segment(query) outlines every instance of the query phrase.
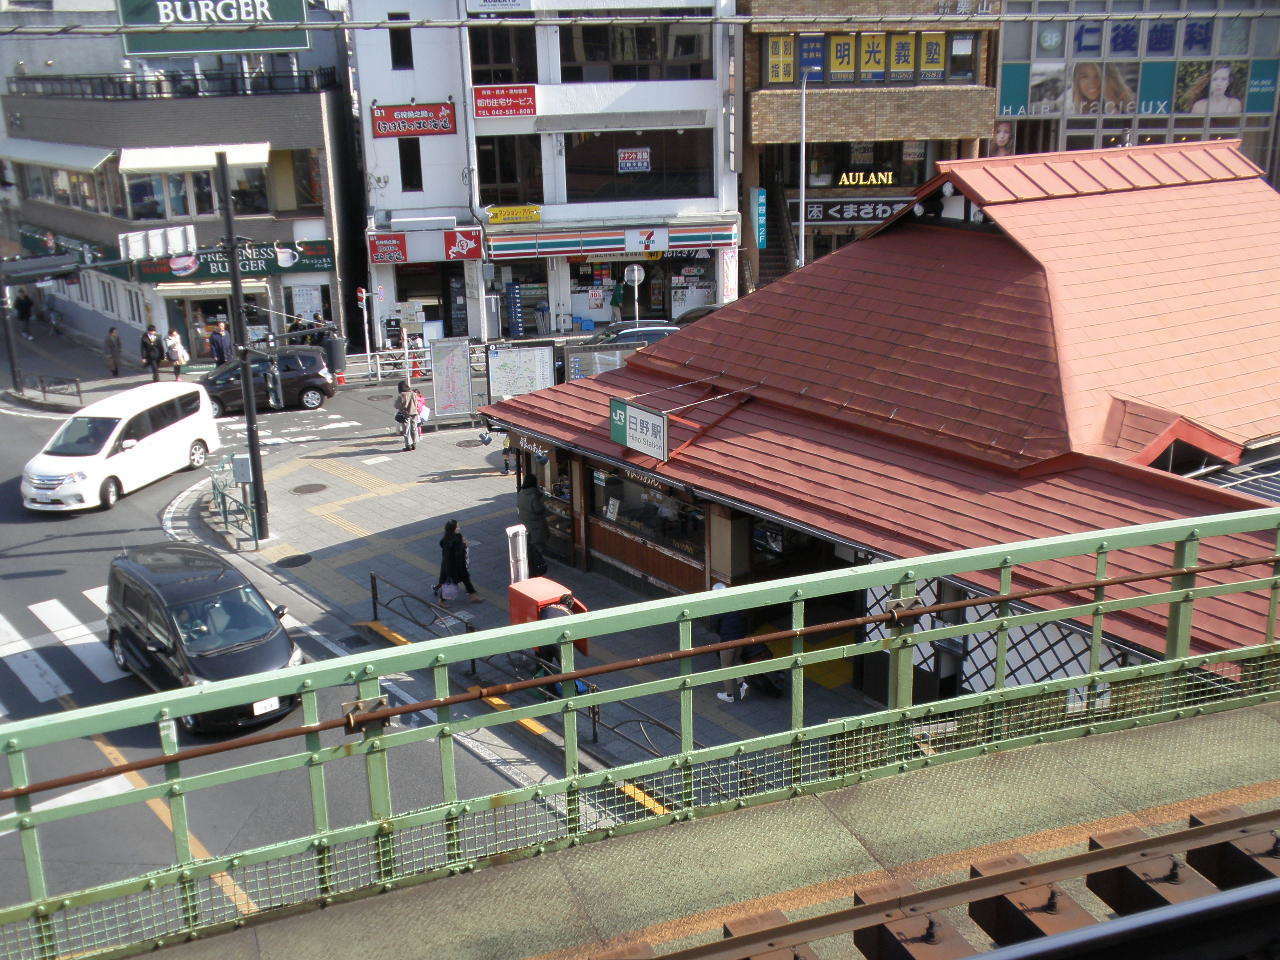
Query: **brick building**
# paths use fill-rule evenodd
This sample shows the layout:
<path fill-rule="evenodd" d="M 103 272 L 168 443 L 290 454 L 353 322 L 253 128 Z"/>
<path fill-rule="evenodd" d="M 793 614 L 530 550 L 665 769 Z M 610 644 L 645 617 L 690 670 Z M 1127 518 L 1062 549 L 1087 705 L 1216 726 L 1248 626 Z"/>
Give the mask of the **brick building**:
<path fill-rule="evenodd" d="M 877 0 L 868 4 L 845 0 L 752 0 L 748 12 L 761 17 L 797 16 L 797 23 L 755 23 L 744 37 L 744 83 L 748 98 L 743 165 L 744 247 L 749 279 L 765 283 L 791 267 L 799 218 L 801 85 L 806 72 L 807 207 L 806 260 L 821 256 L 855 239 L 890 213 L 936 173 L 936 161 L 977 156 L 981 139 L 990 135 L 996 109 L 995 68 L 998 28 L 989 23 L 967 29 L 953 21 L 942 27 L 912 17 L 998 12 L 998 0 Z M 882 16 L 880 22 L 816 27 L 799 21 L 806 16 L 856 16 Z"/>

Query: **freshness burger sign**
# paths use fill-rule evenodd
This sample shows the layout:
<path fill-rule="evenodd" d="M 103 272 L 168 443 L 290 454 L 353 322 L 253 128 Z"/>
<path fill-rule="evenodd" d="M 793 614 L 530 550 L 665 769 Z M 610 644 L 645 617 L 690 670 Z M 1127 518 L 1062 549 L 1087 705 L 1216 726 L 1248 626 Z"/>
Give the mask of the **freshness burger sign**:
<path fill-rule="evenodd" d="M 271 32 L 250 32 L 241 28 L 270 24 L 306 22 L 304 0 L 117 0 L 122 25 L 167 27 L 173 25 L 188 25 L 219 29 L 189 33 L 127 34 L 124 38 L 126 54 L 236 52 L 251 50 L 301 50 L 310 46 L 306 30 Z"/>
<path fill-rule="evenodd" d="M 451 102 L 407 105 L 376 106 L 372 108 L 372 133 L 374 138 L 413 137 L 456 134 L 455 109 Z"/>

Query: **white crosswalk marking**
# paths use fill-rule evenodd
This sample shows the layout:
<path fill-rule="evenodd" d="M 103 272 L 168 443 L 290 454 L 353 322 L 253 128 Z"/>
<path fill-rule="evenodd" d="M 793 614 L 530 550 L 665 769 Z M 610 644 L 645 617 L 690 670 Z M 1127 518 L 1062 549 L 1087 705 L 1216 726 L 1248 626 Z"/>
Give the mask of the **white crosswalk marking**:
<path fill-rule="evenodd" d="M 105 584 L 82 592 L 84 596 L 104 613 L 108 612 L 107 596 L 108 588 Z"/>
<path fill-rule="evenodd" d="M 92 799 L 113 796 L 128 792 L 134 788 L 125 775 L 121 774 L 85 786 L 60 795 L 51 799 L 35 803 L 32 808 L 37 811 L 65 806 L 74 803 Z M 0 831 L 0 836 L 4 836 L 14 831 Z"/>
<path fill-rule="evenodd" d="M 28 606 L 31 613 L 43 622 L 56 637 L 103 683 L 111 682 L 125 677 L 126 673 L 117 667 L 107 647 L 95 631 L 102 631 L 102 623 L 85 625 L 60 600 L 52 599 Z"/>
<path fill-rule="evenodd" d="M 36 700 L 46 702 L 70 694 L 70 688 L 33 648 L 30 642 L 22 638 L 6 619 L 0 616 L 0 656 L 5 664 L 21 681 Z"/>

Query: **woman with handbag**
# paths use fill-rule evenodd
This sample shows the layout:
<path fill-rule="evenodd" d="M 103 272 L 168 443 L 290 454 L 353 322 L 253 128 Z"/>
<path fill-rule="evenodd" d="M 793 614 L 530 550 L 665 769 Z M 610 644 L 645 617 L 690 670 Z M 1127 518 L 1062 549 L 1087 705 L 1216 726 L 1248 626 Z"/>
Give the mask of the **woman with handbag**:
<path fill-rule="evenodd" d="M 165 356 L 173 366 L 174 380 L 180 380 L 183 365 L 189 362 L 189 356 L 176 329 L 170 331 L 165 340 Z"/>
<path fill-rule="evenodd" d="M 400 427 L 400 431 L 404 444 L 402 452 L 416 450 L 416 443 L 418 436 L 418 415 L 417 392 L 410 387 L 408 381 L 402 380 L 399 384 L 395 405 L 395 419 Z"/>
<path fill-rule="evenodd" d="M 456 598 L 461 593 L 460 586 L 466 589 L 472 603 L 483 602 L 471 581 L 468 567 L 467 542 L 458 529 L 459 525 L 457 519 L 450 519 L 446 524 L 443 537 L 440 542 L 441 550 L 440 574 L 434 592 L 442 603 Z"/>

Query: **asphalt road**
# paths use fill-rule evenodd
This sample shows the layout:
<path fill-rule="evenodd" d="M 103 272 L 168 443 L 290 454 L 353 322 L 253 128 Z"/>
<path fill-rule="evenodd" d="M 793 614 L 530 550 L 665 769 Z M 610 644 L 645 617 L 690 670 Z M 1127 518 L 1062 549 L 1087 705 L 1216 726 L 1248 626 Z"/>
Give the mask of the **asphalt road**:
<path fill-rule="evenodd" d="M 123 498 L 113 510 L 46 515 L 28 513 L 19 503 L 18 485 L 22 467 L 56 429 L 60 416 L 0 404 L 0 580 L 0 722 L 114 701 L 148 692 L 140 680 L 115 670 L 102 642 L 106 575 L 110 559 L 124 547 L 163 540 L 162 516 L 168 503 L 201 477 L 195 473 L 178 473 Z M 118 879 L 173 862 L 174 841 L 165 804 L 154 800 L 55 824 L 38 830 L 50 895 Z M 194 793 L 188 799 L 194 851 L 219 855 L 311 832 L 311 808 L 305 770 Z M 153 755 L 159 746 L 157 729 L 148 726 L 34 752 L 28 759 L 32 780 L 119 764 Z M 286 411 L 265 416 L 264 427 L 280 438 L 327 425 L 326 440 L 386 431 L 386 413 L 357 395 L 343 393 L 317 412 Z M 359 644 L 346 626 L 281 585 L 250 574 L 270 603 L 287 602 L 295 618 L 290 630 L 309 658 L 325 659 Z M 457 752 L 459 790 L 463 797 L 484 795 L 528 781 L 528 773 L 505 775 L 503 770 L 542 768 L 504 741 L 483 757 L 464 749 Z M 435 748 L 398 750 L 391 763 L 396 811 L 422 807 L 442 799 Z M 350 760 L 326 767 L 331 820 L 335 826 L 367 819 L 368 802 L 362 761 Z M 17 834 L 0 835 L 0 904 L 25 901 L 28 895 Z M 39 800 L 43 804 L 121 793 L 142 781 L 159 782 L 158 772 L 148 771 L 54 793 Z M 243 763 L 296 752 L 297 743 L 280 743 L 238 752 L 234 760 Z M 346 690 L 321 695 L 321 716 L 339 715 Z M 228 761 L 214 757 L 187 764 L 184 773 L 216 769 Z M 266 455 L 269 460 L 291 455 L 284 439 Z M 243 435 L 224 419 L 223 442 Z M 281 723 L 301 723 L 300 710 Z M 0 783 L 9 784 L 8 769 L 0 770 Z M 26 368 L 39 367 L 39 358 L 30 358 Z M 10 813 L 10 802 L 2 802 L 0 812 Z"/>

